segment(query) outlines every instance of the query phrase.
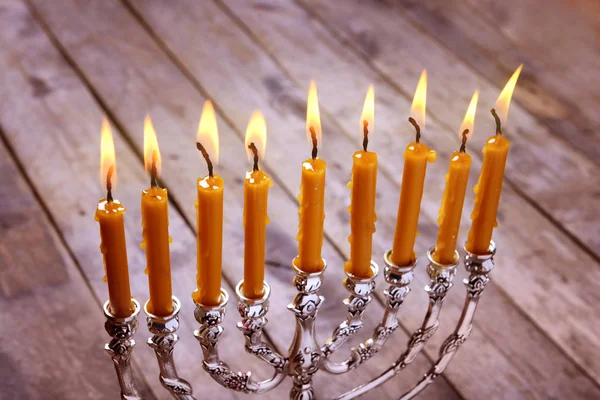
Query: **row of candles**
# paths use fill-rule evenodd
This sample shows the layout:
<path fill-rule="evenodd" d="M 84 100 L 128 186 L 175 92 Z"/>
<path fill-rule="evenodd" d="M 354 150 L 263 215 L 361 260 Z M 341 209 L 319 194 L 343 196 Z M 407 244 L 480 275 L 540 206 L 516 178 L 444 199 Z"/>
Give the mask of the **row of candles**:
<path fill-rule="evenodd" d="M 208 175 L 197 179 L 197 288 L 192 295 L 195 302 L 209 306 L 220 304 L 221 289 L 224 179 L 214 172 L 213 165 L 218 163 L 218 137 L 215 111 L 210 101 L 206 101 L 201 114 L 196 143 L 208 166 Z M 168 190 L 157 185 L 162 162 L 152 121 L 147 117 L 144 124 L 144 155 L 145 167 L 151 178 L 151 187 L 142 191 L 141 202 L 143 237 L 142 247 L 146 252 L 150 299 L 147 311 L 159 317 L 173 313 L 168 225 Z M 261 112 L 255 111 L 247 126 L 245 144 L 252 167 L 244 176 L 244 277 L 242 292 L 246 298 L 260 298 L 263 294 L 268 190 L 273 181 L 258 163 L 264 158 L 266 145 L 266 124 Z M 101 148 L 101 178 L 108 195 L 98 203 L 95 218 L 100 224 L 101 244 L 109 293 L 110 310 L 116 317 L 128 317 L 133 311 L 129 281 L 124 222 L 125 207 L 112 196 L 116 178 L 114 144 L 109 123 L 105 120 L 102 125 Z M 360 129 L 363 139 L 362 148 L 354 153 L 351 180 L 348 186 L 351 190 L 350 219 L 350 256 L 344 267 L 347 272 L 362 278 L 371 276 L 372 235 L 375 231 L 375 209 L 377 166 L 377 154 L 368 150 L 369 140 L 373 133 L 374 121 L 374 91 L 372 85 L 367 92 L 360 121 Z M 302 177 L 299 198 L 298 257 L 293 261 L 296 267 L 308 273 L 321 271 L 324 267 L 321 255 L 323 237 L 326 163 L 317 156 L 322 135 L 316 87 L 312 81 L 308 94 L 306 127 L 307 137 L 312 146 L 312 156 L 302 163 Z M 406 146 L 399 206 L 390 261 L 399 266 L 409 266 L 416 260 L 414 249 L 427 164 L 436 160 L 436 152 L 421 142 L 421 130 L 425 123 L 427 76 L 424 70 L 415 92 L 409 120 L 416 130 L 415 140 Z M 487 254 L 496 219 L 509 142 L 502 133 L 500 116 L 492 109 L 496 124 L 496 133 L 487 139 L 483 149 L 483 164 L 475 190 L 475 205 L 471 215 L 472 223 L 466 246 L 474 254 Z M 466 143 L 473 126 L 478 97 L 475 90 L 460 129 L 461 147 L 451 155 L 438 221 L 439 229 L 433 257 L 440 264 L 449 265 L 455 263 L 455 250 L 472 158 L 466 151 Z M 522 67 L 521 65 L 511 77 L 496 102 L 496 107 L 505 121 L 513 92 Z"/>

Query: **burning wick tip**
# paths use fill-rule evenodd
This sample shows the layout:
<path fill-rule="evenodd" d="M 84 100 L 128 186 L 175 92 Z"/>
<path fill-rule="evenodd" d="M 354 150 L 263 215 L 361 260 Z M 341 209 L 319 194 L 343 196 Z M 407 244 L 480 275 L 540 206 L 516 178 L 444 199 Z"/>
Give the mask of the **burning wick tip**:
<path fill-rule="evenodd" d="M 248 146 L 248 147 L 252 152 L 254 156 L 253 161 L 253 171 L 257 171 L 259 170 L 258 163 L 259 159 L 258 154 L 258 150 L 254 143 L 252 141 Z"/>
<path fill-rule="evenodd" d="M 213 177 L 213 166 L 212 162 L 208 153 L 204 147 L 200 142 L 196 142 L 196 146 L 197 148 L 202 154 L 207 163 L 208 171 L 210 177 Z"/>
<path fill-rule="evenodd" d="M 416 133 L 416 137 L 415 141 L 418 143 L 420 142 L 421 134 L 421 129 L 420 127 L 414 118 L 410 117 L 409 116 L 408 121 L 415 127 Z"/>

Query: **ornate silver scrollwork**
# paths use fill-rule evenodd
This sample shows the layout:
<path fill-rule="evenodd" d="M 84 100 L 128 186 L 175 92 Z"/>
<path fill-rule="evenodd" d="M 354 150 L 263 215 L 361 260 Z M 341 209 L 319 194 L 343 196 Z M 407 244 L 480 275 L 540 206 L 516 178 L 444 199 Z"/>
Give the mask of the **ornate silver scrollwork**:
<path fill-rule="evenodd" d="M 105 345 L 105 350 L 111 357 L 115 368 L 121 391 L 121 398 L 125 400 L 141 400 L 142 398 L 136 386 L 134 381 L 131 363 L 131 356 L 135 342 L 132 338 L 137 329 L 137 316 L 140 310 L 140 305 L 135 299 L 131 299 L 135 309 L 129 317 L 123 318 L 114 316 L 110 310 L 110 305 L 109 301 L 105 302 L 103 308 L 106 319 L 105 326 L 106 331 L 113 339 Z"/>
<path fill-rule="evenodd" d="M 147 325 L 150 332 L 154 335 L 148 339 L 147 343 L 155 352 L 160 371 L 160 381 L 163 387 L 177 400 L 195 400 L 192 394 L 192 387 L 188 382 L 178 376 L 173 356 L 173 352 L 178 339 L 177 331 L 179 327 L 179 313 L 181 306 L 179 299 L 173 295 L 173 312 L 167 316 L 158 316 L 153 314 L 148 311 L 148 302 L 144 305 L 144 310 L 147 316 Z"/>

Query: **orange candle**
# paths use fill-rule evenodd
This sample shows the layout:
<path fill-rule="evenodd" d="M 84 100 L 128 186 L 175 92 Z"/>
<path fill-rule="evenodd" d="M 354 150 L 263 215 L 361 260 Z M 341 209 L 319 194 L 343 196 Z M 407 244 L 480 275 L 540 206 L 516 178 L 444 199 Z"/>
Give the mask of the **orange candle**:
<path fill-rule="evenodd" d="M 506 120 L 511 98 L 523 65 L 515 71 L 502 91 L 496 103 L 496 108 L 500 111 L 501 118 L 492 108 L 492 113 L 496 121 L 496 134 L 488 138 L 483 149 L 484 158 L 478 182 L 474 188 L 475 194 L 475 205 L 471 215 L 472 223 L 466 246 L 467 250 L 475 254 L 487 254 L 492 237 L 493 229 L 498 225 L 496 219 L 504 174 L 505 165 L 508 154 L 510 143 L 502 133 L 501 119 Z"/>
<path fill-rule="evenodd" d="M 417 234 L 418 222 L 426 172 L 427 163 L 436 161 L 436 153 L 420 141 L 420 128 L 425 126 L 426 93 L 427 87 L 427 77 L 425 69 L 421 75 L 412 104 L 411 113 L 416 117 L 408 120 L 414 125 L 417 132 L 415 141 L 408 144 L 404 153 L 404 166 L 401 186 L 401 190 L 395 232 L 391 256 L 391 261 L 398 266 L 407 266 L 413 263 L 415 258 L 414 246 Z"/>
<path fill-rule="evenodd" d="M 313 80 L 309 88 L 307 107 L 307 136 L 313 147 L 312 157 L 304 161 L 302 165 L 302 179 L 298 198 L 299 204 L 299 229 L 297 237 L 299 258 L 295 261 L 297 267 L 308 273 L 318 272 L 322 270 L 324 266 L 321 255 L 323 241 L 324 205 L 324 198 L 326 163 L 317 157 L 318 148 L 322 135 L 316 86 Z"/>
<path fill-rule="evenodd" d="M 101 241 L 100 248 L 103 255 L 105 272 L 104 279 L 108 284 L 110 310 L 114 316 L 122 318 L 129 317 L 134 310 L 130 288 L 124 224 L 124 217 L 125 209 L 119 201 L 112 198 L 112 190 L 116 182 L 116 165 L 113 139 L 109 123 L 105 118 L 102 125 L 101 146 L 101 179 L 107 190 L 107 197 L 99 201 L 95 214 L 95 220 L 99 222 Z"/>
<path fill-rule="evenodd" d="M 263 294 L 264 282 L 264 271 L 266 236 L 266 226 L 269 222 L 267 212 L 268 188 L 273 185 L 268 175 L 259 169 L 258 164 L 259 159 L 263 159 L 266 146 L 266 124 L 262 113 L 255 111 L 250 120 L 246 132 L 245 144 L 248 150 L 248 155 L 253 161 L 253 168 L 246 172 L 244 184 L 244 211 L 243 220 L 245 233 L 244 250 L 244 280 L 242 290 L 245 297 L 253 299 L 261 298 Z"/>
<path fill-rule="evenodd" d="M 350 243 L 350 258 L 345 264 L 345 271 L 359 278 L 366 278 L 372 275 L 371 265 L 372 245 L 372 236 L 375 231 L 376 214 L 375 209 L 377 166 L 377 153 L 367 151 L 368 141 L 368 135 L 373 133 L 374 125 L 374 91 L 371 85 L 367 93 L 360 122 L 360 127 L 363 132 L 363 149 L 354 153 L 353 158 L 353 164 L 351 180 L 347 185 L 351 190 L 351 203 L 348 209 L 350 216 L 351 234 L 348 239 Z"/>
<path fill-rule="evenodd" d="M 459 132 L 462 132 L 462 144 L 460 150 L 453 153 L 451 157 L 448 173 L 445 177 L 446 183 L 438 218 L 439 229 L 435 249 L 433 256 L 434 260 L 440 264 L 449 265 L 455 263 L 455 253 L 462 212 L 471 164 L 471 157 L 466 152 L 466 147 L 467 135 L 472 131 L 477 103 L 478 97 L 478 91 L 475 90 Z"/>
<path fill-rule="evenodd" d="M 213 174 L 213 163 L 217 164 L 219 151 L 217 124 L 213 107 L 211 101 L 206 101 L 202 112 L 197 135 L 197 147 L 203 155 L 208 165 L 208 175 L 197 180 L 197 200 L 196 204 L 197 212 L 197 288 L 192 295 L 195 302 L 203 305 L 214 306 L 220 304 L 221 298 L 222 252 L 223 220 L 223 201 L 224 181 L 219 175 Z"/>
<path fill-rule="evenodd" d="M 147 267 L 145 272 L 148 274 L 150 299 L 148 308 L 151 314 L 162 316 L 167 316 L 173 312 L 169 244 L 171 240 L 168 233 L 168 194 L 166 189 L 158 187 L 157 183 L 161 162 L 160 154 L 155 132 L 149 117 L 146 117 L 144 125 L 144 158 L 146 169 L 151 174 L 151 187 L 146 190 L 142 191 L 141 205 L 142 215 L 143 241 L 140 246 L 146 250 Z"/>

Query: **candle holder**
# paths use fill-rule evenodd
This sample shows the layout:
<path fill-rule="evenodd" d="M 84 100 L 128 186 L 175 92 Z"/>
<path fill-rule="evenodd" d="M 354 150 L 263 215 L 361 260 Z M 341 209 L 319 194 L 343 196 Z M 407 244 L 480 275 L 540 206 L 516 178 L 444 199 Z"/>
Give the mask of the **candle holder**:
<path fill-rule="evenodd" d="M 140 310 L 140 304 L 133 298 L 134 312 L 128 317 L 123 318 L 114 316 L 110 310 L 110 305 L 109 301 L 105 302 L 103 308 L 106 319 L 105 326 L 106 331 L 113 339 L 105 345 L 105 350 L 111 357 L 115 368 L 121 391 L 121 398 L 128 400 L 143 400 L 135 384 L 131 363 L 131 356 L 135 342 L 132 337 L 137 329 L 137 316 Z"/>
<path fill-rule="evenodd" d="M 154 335 L 148 339 L 147 344 L 154 350 L 157 360 L 160 372 L 159 378 L 162 385 L 176 400 L 196 400 L 192 395 L 192 387 L 187 381 L 179 377 L 177 373 L 173 357 L 173 352 L 178 339 L 177 331 L 179 327 L 179 312 L 181 307 L 181 303 L 177 297 L 173 296 L 173 312 L 167 316 L 158 316 L 151 313 L 148 310 L 149 301 L 145 303 L 144 310 L 147 316 L 147 324 L 149 331 Z"/>
<path fill-rule="evenodd" d="M 269 307 L 270 287 L 265 281 L 262 297 L 257 299 L 246 298 L 243 294 L 243 280 L 235 288 L 241 319 L 236 326 L 244 335 L 246 351 L 272 367 L 272 378 L 262 381 L 254 380 L 251 372 L 235 372 L 219 357 L 218 344 L 224 330 L 222 325 L 229 294 L 222 288 L 220 302 L 216 305 L 196 304 L 195 317 L 200 325 L 194 334 L 203 351 L 203 367 L 215 381 L 228 389 L 246 393 L 258 394 L 272 390 L 288 376 L 294 380 L 289 399 L 300 400 L 315 399 L 312 377 L 320 368 L 331 374 L 343 374 L 356 368 L 376 355 L 399 326 L 397 315 L 410 289 L 417 260 L 405 267 L 392 263 L 389 250 L 384 256 L 384 276 L 387 287 L 384 291 L 386 305 L 381 321 L 374 329 L 369 338 L 351 349 L 344 360 L 335 363 L 330 356 L 342 347 L 349 338 L 357 334 L 363 326 L 362 316 L 372 299 L 379 268 L 375 262 L 371 262 L 371 276 L 359 278 L 347 272 L 343 283 L 349 295 L 344 302 L 347 312 L 346 317 L 334 330 L 324 345 L 319 346 L 314 332 L 318 311 L 325 299 L 319 292 L 327 265 L 325 259 L 323 271 L 310 273 L 302 271 L 293 260 L 292 266 L 295 272 L 293 283 L 298 292 L 287 308 L 294 313 L 296 324 L 294 336 L 287 355 L 281 355 L 261 337 Z M 378 377 L 339 396 L 338 400 L 349 400 L 361 395 L 395 377 L 414 360 L 437 330 L 444 300 L 452 287 L 459 260 L 457 251 L 454 264 L 442 264 L 435 261 L 433 247 L 427 252 L 428 264 L 426 269 L 431 282 L 424 288 L 430 299 L 422 324 L 410 337 L 406 347 L 393 364 Z M 448 336 L 439 349 L 439 355 L 429 370 L 417 384 L 398 398 L 404 400 L 411 399 L 420 393 L 444 371 L 456 352 L 469 336 L 479 299 L 489 280 L 489 275 L 494 267 L 495 244 L 491 242 L 488 254 L 478 255 L 465 251 L 464 264 L 470 276 L 464 280 L 467 293 L 462 313 L 452 334 Z M 190 385 L 178 376 L 173 362 L 172 353 L 177 340 L 179 301 L 174 297 L 174 312 L 165 318 L 148 314 L 148 327 L 153 335 L 147 342 L 155 350 L 159 364 L 161 382 L 175 399 L 194 400 Z M 110 314 L 105 303 L 106 327 L 113 340 L 106 346 L 113 359 L 121 387 L 123 399 L 140 399 L 131 375 L 130 358 L 134 342 L 131 338 L 137 325 L 136 318 L 140 305 L 134 301 L 136 309 L 131 317 L 119 320 Z"/>

